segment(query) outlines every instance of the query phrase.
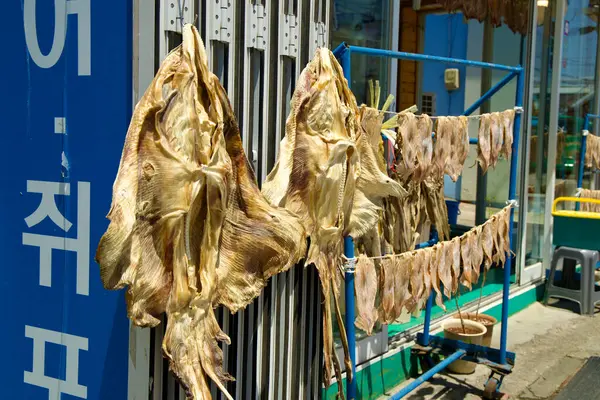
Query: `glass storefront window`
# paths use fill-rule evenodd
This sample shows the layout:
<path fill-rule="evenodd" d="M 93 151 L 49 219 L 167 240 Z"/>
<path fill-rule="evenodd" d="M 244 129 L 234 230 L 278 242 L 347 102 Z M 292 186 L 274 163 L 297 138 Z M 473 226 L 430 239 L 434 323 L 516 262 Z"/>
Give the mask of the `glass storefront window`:
<path fill-rule="evenodd" d="M 365 47 L 387 49 L 391 48 L 391 36 L 392 17 L 391 2 L 383 0 L 335 0 L 334 5 L 332 27 L 330 35 L 331 48 L 334 48 L 342 42 L 352 45 Z M 352 78 L 351 87 L 359 105 L 362 103 L 369 104 L 369 80 L 379 80 L 381 88 L 381 103 L 385 100 L 390 91 L 388 86 L 389 78 L 390 59 L 378 57 L 366 57 L 362 55 L 353 55 L 351 63 Z"/>
<path fill-rule="evenodd" d="M 561 65 L 560 89 L 558 93 L 551 93 L 554 32 L 555 9 L 538 6 L 538 18 L 534 85 L 532 115 L 532 131 L 530 147 L 528 201 L 526 256 L 526 265 L 532 265 L 543 260 L 544 252 L 552 250 L 544 248 L 544 216 L 546 212 L 545 203 L 548 166 L 548 147 L 550 118 L 558 118 L 558 125 L 556 155 L 556 170 L 549 173 L 555 173 L 554 197 L 573 195 L 576 191 L 582 131 L 585 115 L 593 112 L 597 47 L 598 38 L 597 23 L 598 8 L 592 7 L 589 0 L 571 0 L 567 2 L 564 23 L 564 30 Z M 559 106 L 558 115 L 550 115 L 550 101 L 552 96 L 559 96 Z M 590 171 L 586 171 L 584 178 L 584 187 L 589 187 Z"/>

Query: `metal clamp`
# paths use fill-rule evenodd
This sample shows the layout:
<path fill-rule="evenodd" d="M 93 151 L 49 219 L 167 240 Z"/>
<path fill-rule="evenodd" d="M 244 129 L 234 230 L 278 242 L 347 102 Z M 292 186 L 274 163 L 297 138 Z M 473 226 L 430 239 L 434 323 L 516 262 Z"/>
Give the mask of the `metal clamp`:
<path fill-rule="evenodd" d="M 163 4 L 165 12 L 164 14 L 165 18 L 164 25 L 166 31 L 178 33 L 182 33 L 184 23 L 193 22 L 193 8 L 191 0 L 186 3 L 186 0 L 163 0 Z"/>
<path fill-rule="evenodd" d="M 521 114 L 519 113 L 523 113 L 524 109 L 523 107 L 519 106 L 515 106 L 514 108 L 515 112 Z"/>
<path fill-rule="evenodd" d="M 583 130 L 582 133 L 583 136 L 587 136 L 591 133 L 587 130 Z"/>
<path fill-rule="evenodd" d="M 510 200 L 508 200 L 506 201 L 506 205 L 516 208 L 520 207 L 519 206 L 518 201 L 514 199 Z"/>
<path fill-rule="evenodd" d="M 268 28 L 267 23 L 267 12 L 264 5 L 260 4 L 253 4 L 249 11 L 249 34 L 250 42 L 249 47 L 264 51 L 267 46 L 267 32 Z"/>
<path fill-rule="evenodd" d="M 280 24 L 280 33 L 282 40 L 280 41 L 281 47 L 279 50 L 280 54 L 290 57 L 296 58 L 298 55 L 298 20 L 296 15 L 286 14 L 283 20 Z"/>
<path fill-rule="evenodd" d="M 353 274 L 355 273 L 356 263 L 357 258 L 348 258 L 344 257 L 344 268 L 343 268 L 345 273 Z"/>

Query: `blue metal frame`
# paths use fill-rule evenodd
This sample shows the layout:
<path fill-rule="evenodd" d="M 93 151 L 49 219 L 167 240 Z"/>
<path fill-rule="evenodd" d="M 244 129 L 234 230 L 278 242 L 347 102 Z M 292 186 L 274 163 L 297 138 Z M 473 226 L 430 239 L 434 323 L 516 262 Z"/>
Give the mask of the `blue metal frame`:
<path fill-rule="evenodd" d="M 504 264 L 500 350 L 479 346 L 472 346 L 456 341 L 452 341 L 430 336 L 431 312 L 433 301 L 433 294 L 427 301 L 423 333 L 418 335 L 417 342 L 422 346 L 436 347 L 454 351 L 451 355 L 390 398 L 399 400 L 455 360 L 465 357 L 477 362 L 497 367 L 502 370 L 510 371 L 514 362 L 514 354 L 506 351 L 508 310 L 512 257 L 509 256 Z M 470 115 L 515 77 L 517 82 L 515 107 L 523 107 L 524 69 L 520 66 L 511 66 L 459 59 L 353 46 L 342 43 L 332 52 L 340 61 L 347 83 L 351 87 L 351 74 L 350 61 L 352 53 L 417 61 L 438 62 L 507 71 L 510 73 L 506 76 L 466 110 L 462 115 Z M 345 273 L 346 295 L 346 332 L 348 337 L 353 376 L 355 378 L 356 356 L 354 320 L 355 301 L 354 296 L 354 271 Z M 521 122 L 521 113 L 516 113 L 514 123 L 514 136 L 510 168 L 509 200 L 516 200 L 518 148 Z M 356 398 L 357 391 L 356 378 L 346 380 L 347 397 L 351 400 Z M 352 238 L 346 237 L 344 241 L 345 257 L 354 258 L 354 250 Z M 513 248 L 512 234 L 515 209 L 511 209 L 509 230 L 510 248 Z M 418 244 L 417 248 L 429 247 L 437 242 L 437 237 L 433 237 L 431 240 Z M 469 144 L 477 144 L 477 138 L 470 138 Z"/>

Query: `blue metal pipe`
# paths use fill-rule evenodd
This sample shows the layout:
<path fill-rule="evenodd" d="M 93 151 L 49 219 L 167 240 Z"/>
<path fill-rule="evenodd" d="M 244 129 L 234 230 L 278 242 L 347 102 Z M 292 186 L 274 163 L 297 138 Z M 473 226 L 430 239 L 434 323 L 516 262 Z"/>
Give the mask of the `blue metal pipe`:
<path fill-rule="evenodd" d="M 431 315 L 432 306 L 433 304 L 434 294 L 433 290 L 432 290 L 426 304 L 424 324 L 422 340 L 419 344 L 423 346 L 428 346 L 429 344 L 430 331 Z"/>
<path fill-rule="evenodd" d="M 337 59 L 341 59 L 340 58 L 342 55 L 348 48 L 345 42 L 343 42 L 337 46 L 332 52 Z"/>
<path fill-rule="evenodd" d="M 510 284 L 512 260 L 512 257 L 509 253 L 504 266 L 503 293 L 501 325 L 500 354 L 500 364 L 506 364 L 506 351 L 508 335 L 508 325 L 509 303 Z M 512 152 L 510 168 L 509 193 L 509 200 L 516 199 L 517 170 L 518 154 L 518 146 L 520 138 L 521 118 L 522 113 L 516 112 L 514 122 L 514 138 L 512 146 Z M 522 107 L 523 101 L 524 74 L 522 69 L 517 76 L 516 98 L 515 103 L 517 107 Z M 514 208 L 510 209 L 509 237 L 511 252 L 514 247 L 513 234 Z"/>
<path fill-rule="evenodd" d="M 514 78 L 517 74 L 517 72 L 510 72 L 500 81 L 491 88 L 481 97 L 470 106 L 465 111 L 462 115 L 470 115 L 482 105 L 486 101 L 490 98 L 501 89 Z"/>
<path fill-rule="evenodd" d="M 460 349 L 455 352 L 449 356 L 429 370 L 416 379 L 408 385 L 404 387 L 398 392 L 389 398 L 391 400 L 397 400 L 401 399 L 410 393 L 434 375 L 439 372 L 446 368 L 448 365 L 464 356 L 466 354 L 465 350 Z"/>
<path fill-rule="evenodd" d="M 351 89 L 351 51 L 350 47 L 346 47 L 346 49 L 341 55 L 341 59 L 340 61 L 344 76 L 346 78 L 349 89 Z"/>
<path fill-rule="evenodd" d="M 345 303 L 346 307 L 345 314 L 345 324 L 352 369 L 352 378 L 351 380 L 347 370 L 346 387 L 347 399 L 352 400 L 356 399 L 357 388 L 356 379 L 356 336 L 354 323 L 355 317 L 355 305 L 354 282 L 354 271 L 345 271 Z M 349 259 L 354 259 L 354 245 L 352 237 L 346 236 L 344 239 L 344 255 Z"/>
<path fill-rule="evenodd" d="M 464 65 L 468 66 L 516 72 L 522 71 L 522 67 L 518 66 L 509 66 L 505 65 L 460 59 L 411 53 L 379 49 L 375 49 L 357 46 L 347 46 L 354 53 L 376 56 L 417 61 L 426 61 L 441 62 L 451 64 Z"/>

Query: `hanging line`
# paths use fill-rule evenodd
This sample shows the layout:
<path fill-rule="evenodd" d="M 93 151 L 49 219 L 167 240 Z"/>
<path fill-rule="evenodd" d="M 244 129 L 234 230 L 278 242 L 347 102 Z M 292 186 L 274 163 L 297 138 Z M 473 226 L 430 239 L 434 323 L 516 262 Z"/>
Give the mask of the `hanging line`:
<path fill-rule="evenodd" d="M 357 257 L 349 258 L 342 254 L 342 259 L 344 260 L 344 264 L 343 271 L 351 274 L 355 273 L 355 268 L 357 260 Z M 408 251 L 403 253 L 397 254 L 389 254 L 378 256 L 366 257 L 370 260 L 390 259 L 395 258 L 402 257 L 413 252 L 416 252 L 420 250 L 424 250 L 425 248 L 420 249 L 416 249 Z M 506 205 L 510 207 L 519 208 L 518 200 L 506 200 Z M 437 243 L 443 243 L 442 241 Z M 477 228 L 474 227 L 470 229 Z"/>
<path fill-rule="evenodd" d="M 385 114 L 398 115 L 402 115 L 407 113 L 408 111 L 405 110 L 400 112 L 377 110 L 380 112 Z M 479 119 L 483 116 L 487 116 L 492 114 L 490 113 L 484 113 L 486 114 L 464 116 L 469 119 Z M 516 113 L 522 113 L 523 111 L 523 107 L 517 107 L 519 106 L 512 108 Z M 430 119 L 436 119 L 444 117 L 458 117 L 456 116 L 429 116 Z M 423 118 L 423 115 L 415 115 L 415 117 L 419 118 Z M 510 110 L 511 109 L 507 109 L 503 111 L 502 112 Z"/>

